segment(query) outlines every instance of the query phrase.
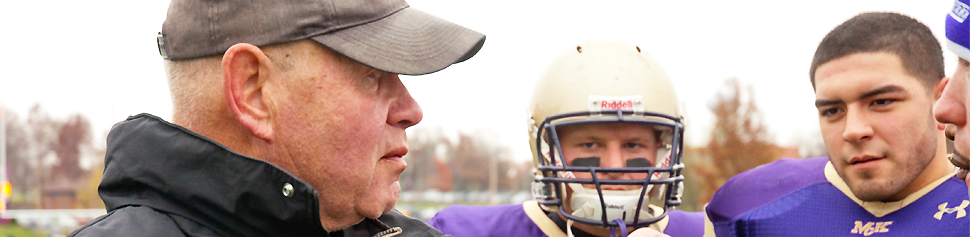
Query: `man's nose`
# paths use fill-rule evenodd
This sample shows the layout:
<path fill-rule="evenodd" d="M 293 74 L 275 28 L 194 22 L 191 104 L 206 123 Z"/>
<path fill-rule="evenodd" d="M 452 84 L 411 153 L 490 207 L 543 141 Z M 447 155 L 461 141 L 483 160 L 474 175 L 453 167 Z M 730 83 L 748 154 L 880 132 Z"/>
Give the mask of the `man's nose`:
<path fill-rule="evenodd" d="M 399 127 L 403 129 L 418 124 L 423 118 L 423 112 L 418 104 L 410 95 L 407 89 L 401 81 L 398 75 L 394 74 L 388 80 L 392 88 L 390 92 L 391 102 L 388 112 L 387 119 L 387 123 L 393 126 Z"/>
<path fill-rule="evenodd" d="M 622 152 L 619 146 L 610 145 L 601 159 L 604 159 L 604 163 L 602 167 L 613 168 L 621 168 L 625 167 L 625 163 L 623 161 Z"/>
<path fill-rule="evenodd" d="M 960 81 L 950 80 L 945 87 L 939 99 L 934 103 L 933 110 L 934 117 L 940 122 L 954 124 L 961 127 L 966 125 L 966 108 L 964 104 L 964 91 L 966 90 Z"/>
<path fill-rule="evenodd" d="M 845 128 L 843 132 L 843 139 L 851 143 L 859 143 L 868 140 L 872 137 L 873 131 L 868 120 L 867 114 L 861 109 L 847 108 L 846 117 Z"/>
<path fill-rule="evenodd" d="M 605 168 L 621 168 L 626 167 L 623 156 L 622 151 L 619 145 L 611 144 L 607 146 L 606 152 L 602 155 L 601 159 L 602 164 L 600 165 Z M 614 180 L 619 179 L 626 173 L 612 172 L 605 172 L 606 179 L 610 179 Z"/>

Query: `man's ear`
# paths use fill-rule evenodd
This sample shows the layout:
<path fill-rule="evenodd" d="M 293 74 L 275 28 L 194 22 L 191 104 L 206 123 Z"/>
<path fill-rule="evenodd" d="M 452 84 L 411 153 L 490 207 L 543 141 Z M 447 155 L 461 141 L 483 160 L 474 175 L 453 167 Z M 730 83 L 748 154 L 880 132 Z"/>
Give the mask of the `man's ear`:
<path fill-rule="evenodd" d="M 933 92 L 934 103 L 941 98 L 943 91 L 948 83 L 948 81 L 951 79 L 947 77 L 943 77 L 937 84 L 933 89 L 932 94 Z M 937 121 L 936 123 L 939 130 L 944 130 L 946 124 L 942 123 L 941 123 Z"/>
<path fill-rule="evenodd" d="M 264 87 L 273 73 L 270 59 L 256 46 L 245 43 L 239 43 L 229 48 L 222 58 L 222 69 L 224 76 L 224 84 L 223 89 L 227 104 L 235 119 L 253 135 L 267 141 L 272 140 L 273 132 L 269 108 L 269 100 L 265 100 Z"/>
<path fill-rule="evenodd" d="M 939 99 L 942 95 L 944 89 L 950 79 L 949 77 L 943 77 L 937 84 L 933 89 L 934 101 Z"/>

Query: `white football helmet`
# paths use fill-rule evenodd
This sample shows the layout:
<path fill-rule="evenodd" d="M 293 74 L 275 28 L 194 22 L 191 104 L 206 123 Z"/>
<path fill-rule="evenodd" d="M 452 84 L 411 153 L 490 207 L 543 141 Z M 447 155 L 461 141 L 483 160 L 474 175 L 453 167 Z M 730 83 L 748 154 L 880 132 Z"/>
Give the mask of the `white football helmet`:
<path fill-rule="evenodd" d="M 533 194 L 546 211 L 558 211 L 571 221 L 602 227 L 644 227 L 661 220 L 674 207 L 679 205 L 683 182 L 681 155 L 684 128 L 675 90 L 669 77 L 660 64 L 638 46 L 616 41 L 587 41 L 567 50 L 551 63 L 536 85 L 529 108 L 528 128 L 536 172 Z M 599 157 L 589 157 L 581 164 L 568 163 L 558 134 L 564 127 L 593 124 L 616 124 L 621 123 L 638 124 L 649 128 L 657 142 L 656 156 L 621 158 L 637 160 L 620 166 L 600 167 Z M 642 179 L 609 179 L 604 177 L 611 173 L 639 173 Z M 662 198 L 663 208 L 653 209 L 649 207 L 651 193 Z M 612 186 L 637 187 L 628 189 L 604 188 Z M 579 173 L 590 178 L 576 178 Z M 596 162 L 584 162 L 592 159 Z"/>

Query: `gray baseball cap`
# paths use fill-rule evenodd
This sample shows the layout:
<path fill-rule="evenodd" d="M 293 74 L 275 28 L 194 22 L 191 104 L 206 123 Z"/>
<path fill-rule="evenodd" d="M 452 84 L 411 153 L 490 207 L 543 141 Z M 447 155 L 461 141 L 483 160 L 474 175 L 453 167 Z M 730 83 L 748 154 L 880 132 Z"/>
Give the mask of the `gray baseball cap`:
<path fill-rule="evenodd" d="M 412 8 L 403 0 L 172 0 L 164 23 L 157 39 L 160 55 L 170 60 L 184 60 L 224 54 L 227 49 L 236 43 L 247 43 L 259 46 L 265 46 L 290 42 L 309 38 L 359 62 L 377 69 L 397 74 L 416 75 L 431 73 L 468 59 L 475 55 L 484 44 L 485 35 Z"/>

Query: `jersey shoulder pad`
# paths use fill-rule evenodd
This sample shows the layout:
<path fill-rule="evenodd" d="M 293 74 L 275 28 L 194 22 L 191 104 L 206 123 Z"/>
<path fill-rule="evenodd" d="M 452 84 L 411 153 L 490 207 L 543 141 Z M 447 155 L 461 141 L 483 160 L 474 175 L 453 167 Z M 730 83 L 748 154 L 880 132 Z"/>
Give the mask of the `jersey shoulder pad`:
<path fill-rule="evenodd" d="M 817 158 L 806 158 L 802 159 L 784 158 L 752 169 L 741 173 L 731 178 L 715 193 L 706 209 L 707 214 L 711 221 L 715 223 L 729 220 L 736 216 L 756 208 L 784 195 L 816 183 L 827 182 L 824 175 L 824 168 L 828 160 L 825 156 Z"/>

